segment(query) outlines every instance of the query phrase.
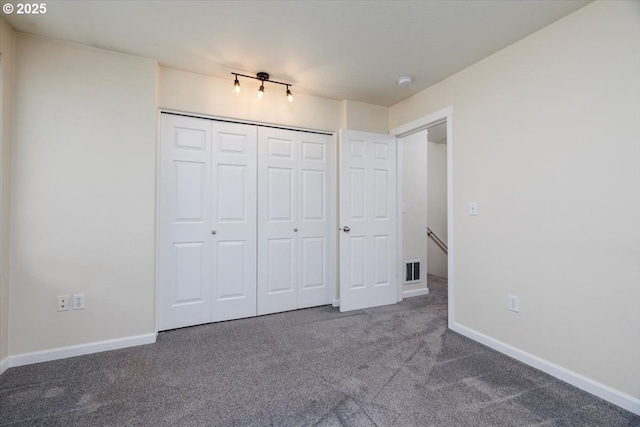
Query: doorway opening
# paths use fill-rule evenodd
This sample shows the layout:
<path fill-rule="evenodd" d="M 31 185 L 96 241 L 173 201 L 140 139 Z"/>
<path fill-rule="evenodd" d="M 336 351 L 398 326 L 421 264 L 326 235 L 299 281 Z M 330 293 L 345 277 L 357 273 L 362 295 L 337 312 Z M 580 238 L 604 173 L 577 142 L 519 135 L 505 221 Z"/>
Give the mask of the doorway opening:
<path fill-rule="evenodd" d="M 431 281 L 436 281 L 440 278 L 448 278 L 448 257 L 447 206 L 447 126 L 446 121 L 428 128 L 427 143 L 427 190 L 426 194 L 427 216 L 427 270 L 427 286 L 430 287 Z"/>
<path fill-rule="evenodd" d="M 453 230 L 453 134 L 453 106 L 439 111 L 392 130 L 390 133 L 398 138 L 398 164 L 400 169 L 398 177 L 398 262 L 400 266 L 398 278 L 398 302 L 406 297 L 420 295 L 429 293 L 431 285 L 437 285 L 441 288 L 446 283 L 448 305 L 448 322 L 450 326 L 454 321 Z"/>
<path fill-rule="evenodd" d="M 402 138 L 403 154 L 400 178 L 403 182 L 402 212 L 403 228 L 402 232 L 404 277 L 403 284 L 403 297 L 422 295 L 429 292 L 430 281 L 448 278 L 447 235 L 447 145 L 446 121 L 445 121 Z"/>

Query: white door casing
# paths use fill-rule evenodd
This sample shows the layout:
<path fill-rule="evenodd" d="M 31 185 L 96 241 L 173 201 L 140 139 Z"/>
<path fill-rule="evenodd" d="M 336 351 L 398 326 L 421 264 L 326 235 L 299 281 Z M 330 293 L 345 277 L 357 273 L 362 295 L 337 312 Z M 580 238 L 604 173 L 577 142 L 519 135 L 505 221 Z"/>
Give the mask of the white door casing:
<path fill-rule="evenodd" d="M 396 138 L 390 136 L 350 130 L 340 130 L 339 145 L 340 175 L 339 179 L 340 205 L 340 311 L 346 311 L 395 303 L 397 294 L 396 219 Z"/>

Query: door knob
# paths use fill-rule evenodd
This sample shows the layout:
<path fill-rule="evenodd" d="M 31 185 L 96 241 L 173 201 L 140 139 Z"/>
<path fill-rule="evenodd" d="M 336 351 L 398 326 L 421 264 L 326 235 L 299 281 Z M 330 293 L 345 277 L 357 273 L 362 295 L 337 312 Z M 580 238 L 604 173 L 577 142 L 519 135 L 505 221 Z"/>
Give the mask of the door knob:
<path fill-rule="evenodd" d="M 211 234 L 214 235 L 216 234 L 216 230 L 212 230 Z"/>
<path fill-rule="evenodd" d="M 344 226 L 343 229 L 343 231 L 348 233 L 350 231 L 350 227 L 348 226 Z"/>

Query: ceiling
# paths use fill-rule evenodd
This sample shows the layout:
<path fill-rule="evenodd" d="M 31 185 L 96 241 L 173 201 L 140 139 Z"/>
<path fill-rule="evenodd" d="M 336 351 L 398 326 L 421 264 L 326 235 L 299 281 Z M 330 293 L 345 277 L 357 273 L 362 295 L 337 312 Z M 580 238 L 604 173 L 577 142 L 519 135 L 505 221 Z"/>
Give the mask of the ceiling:
<path fill-rule="evenodd" d="M 386 106 L 390 106 L 432 85 L 586 5 L 588 0 L 535 0 L 395 1 L 166 1 L 49 1 L 44 15 L 3 15 L 7 22 L 18 31 L 155 59 L 163 66 L 228 79 L 232 85 L 231 71 L 254 75 L 259 71 L 267 71 L 273 80 L 293 84 L 291 91 L 338 100 L 346 99 Z M 403 75 L 413 75 L 413 85 L 400 87 L 396 80 Z"/>

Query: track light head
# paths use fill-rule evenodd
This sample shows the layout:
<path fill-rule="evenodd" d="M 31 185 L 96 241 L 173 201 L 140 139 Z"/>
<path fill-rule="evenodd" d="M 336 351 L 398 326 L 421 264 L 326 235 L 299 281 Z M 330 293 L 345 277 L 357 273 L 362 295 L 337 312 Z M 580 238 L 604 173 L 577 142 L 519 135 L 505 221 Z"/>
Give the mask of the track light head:
<path fill-rule="evenodd" d="M 237 74 L 235 76 L 234 87 L 233 91 L 237 96 L 240 92 L 240 85 Z"/>
<path fill-rule="evenodd" d="M 292 93 L 289 88 L 289 85 L 287 85 L 286 95 L 289 102 L 291 103 L 293 102 L 293 98 Z"/>

